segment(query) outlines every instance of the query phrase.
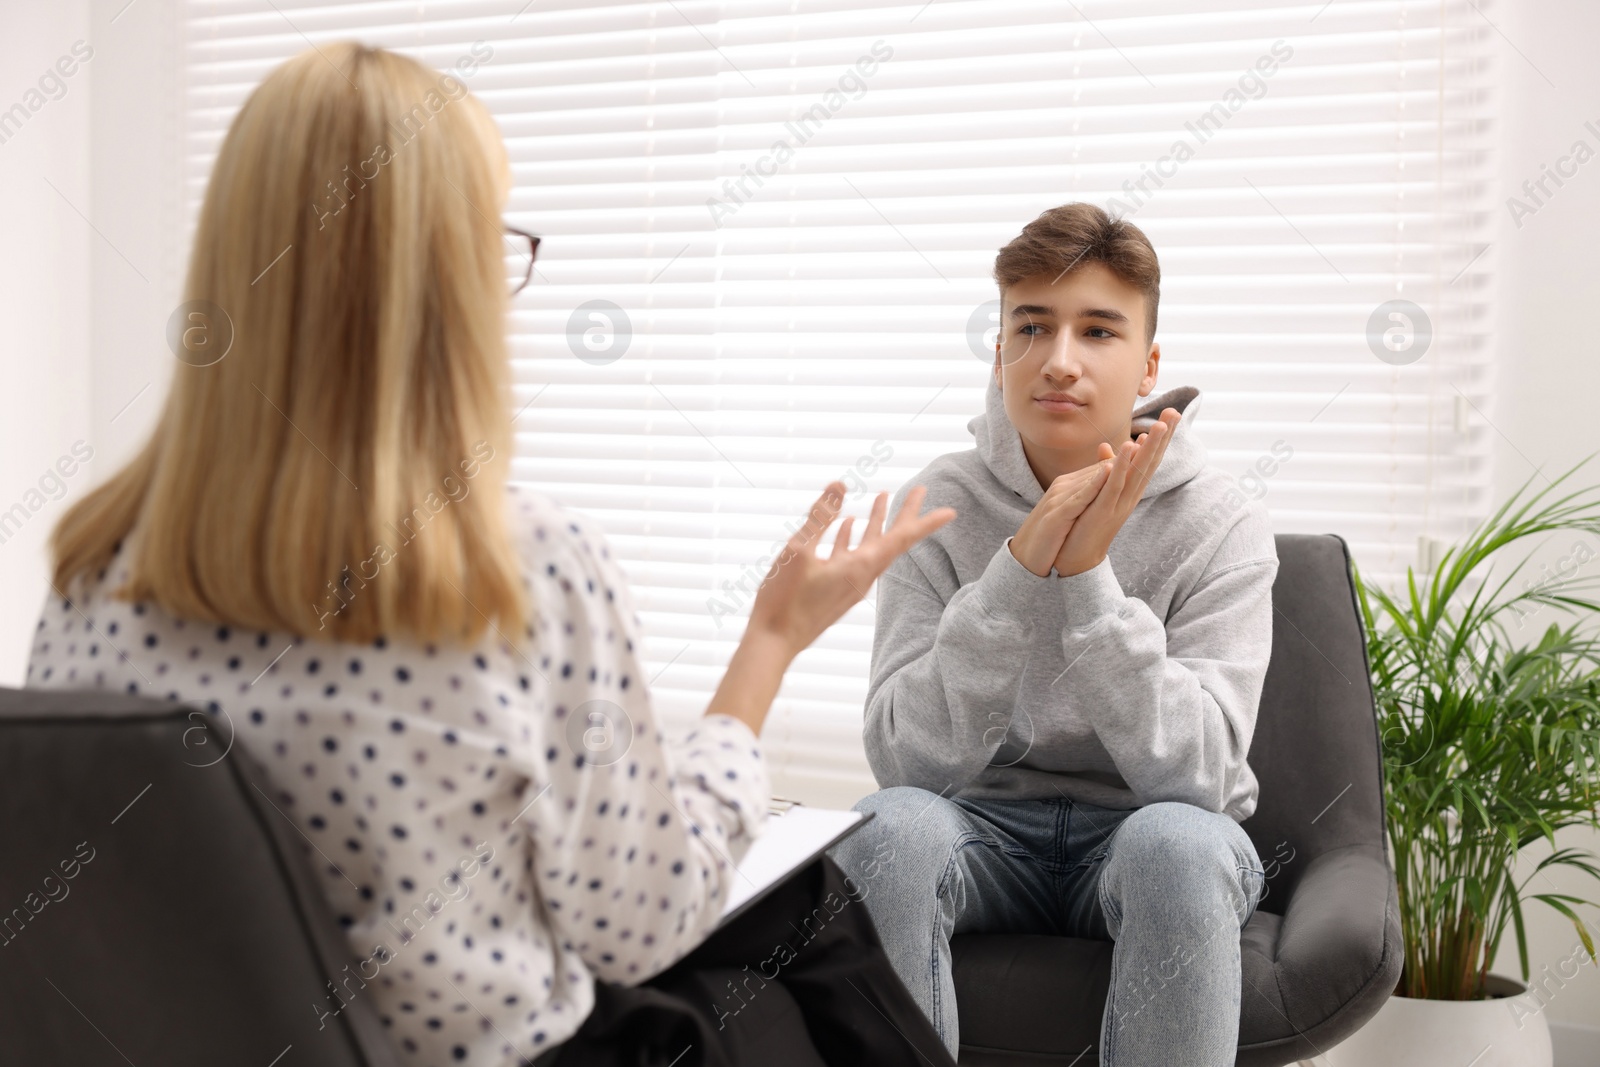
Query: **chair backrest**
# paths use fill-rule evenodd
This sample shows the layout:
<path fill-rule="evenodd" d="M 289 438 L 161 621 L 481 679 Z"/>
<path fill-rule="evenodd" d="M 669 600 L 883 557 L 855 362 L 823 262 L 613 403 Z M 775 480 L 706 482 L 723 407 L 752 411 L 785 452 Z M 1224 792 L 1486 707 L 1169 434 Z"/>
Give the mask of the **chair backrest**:
<path fill-rule="evenodd" d="M 341 1067 L 389 1067 L 399 1063 L 357 974 L 354 960 L 313 879 L 308 843 L 276 805 L 271 787 L 236 745 L 227 721 L 177 704 L 111 693 L 0 689 L 0 1031 L 8 1063 L 248 1064 Z"/>
<path fill-rule="evenodd" d="M 1273 647 L 1248 760 L 1261 786 L 1257 810 L 1241 824 L 1254 841 L 1270 881 L 1260 909 L 1279 914 L 1311 858 L 1347 846 L 1377 846 L 1380 856 L 1387 853 L 1383 767 L 1364 627 L 1357 604 L 1347 545 L 1339 535 L 1278 534 L 1275 539 L 1280 564 L 1273 591 L 1274 611 Z"/>

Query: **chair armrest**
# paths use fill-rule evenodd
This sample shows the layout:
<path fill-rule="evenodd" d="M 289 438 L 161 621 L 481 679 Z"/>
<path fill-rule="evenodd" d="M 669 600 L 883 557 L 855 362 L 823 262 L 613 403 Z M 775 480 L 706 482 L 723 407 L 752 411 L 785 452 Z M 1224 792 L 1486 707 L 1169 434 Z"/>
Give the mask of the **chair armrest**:
<path fill-rule="evenodd" d="M 1382 845 L 1359 844 L 1333 849 L 1312 859 L 1292 892 L 1284 914 L 1273 961 L 1277 989 L 1257 989 L 1300 1031 L 1326 1049 L 1362 1026 L 1394 991 L 1403 962 L 1395 879 Z"/>

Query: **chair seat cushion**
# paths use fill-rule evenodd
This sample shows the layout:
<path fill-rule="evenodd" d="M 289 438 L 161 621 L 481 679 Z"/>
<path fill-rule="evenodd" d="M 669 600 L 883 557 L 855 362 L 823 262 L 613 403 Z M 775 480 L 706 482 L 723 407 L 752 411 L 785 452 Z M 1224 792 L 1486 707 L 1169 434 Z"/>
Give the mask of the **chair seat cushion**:
<path fill-rule="evenodd" d="M 1283 1064 L 1312 1056 L 1349 1036 L 1392 991 L 1399 969 L 1399 929 L 1392 882 L 1385 859 L 1367 846 L 1350 846 L 1320 856 L 1307 865 L 1285 916 L 1258 908 L 1241 932 L 1240 1064 Z M 952 938 L 953 971 L 960 1022 L 962 1065 L 1093 1064 L 1096 1058 L 1112 963 L 1113 942 L 1034 934 L 964 934 Z"/>
<path fill-rule="evenodd" d="M 969 1057 L 985 1051 L 1072 1058 L 1086 1052 L 1079 1065 L 1094 1062 L 1110 982 L 1113 942 L 1034 934 L 966 934 L 951 939 L 964 1065 L 986 1061 Z M 1257 910 L 1241 933 L 1241 961 L 1244 978 L 1276 997 L 1274 963 L 1282 917 Z M 1266 999 L 1246 997 L 1241 1010 L 1241 1044 L 1254 1035 L 1276 1037 L 1289 1026 Z M 1012 1054 L 994 1062 L 1026 1062 Z"/>
<path fill-rule="evenodd" d="M 968 1050 L 1003 1050 L 1030 1054 L 1075 1055 L 1087 1048 L 1092 1051 L 1081 1063 L 1097 1062 L 1092 1052 L 1098 1045 L 1103 1009 L 1108 992 L 1114 943 L 1040 934 L 966 934 L 953 937 L 951 943 L 963 1063 L 984 1061 L 969 1059 Z"/>

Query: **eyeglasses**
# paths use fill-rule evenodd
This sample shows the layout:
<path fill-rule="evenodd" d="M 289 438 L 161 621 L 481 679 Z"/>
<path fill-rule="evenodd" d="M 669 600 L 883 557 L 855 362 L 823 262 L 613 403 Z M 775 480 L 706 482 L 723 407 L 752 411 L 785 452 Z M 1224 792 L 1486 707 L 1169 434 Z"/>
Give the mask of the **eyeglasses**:
<path fill-rule="evenodd" d="M 505 239 L 513 250 L 507 253 L 506 260 L 508 294 L 514 296 L 526 286 L 532 277 L 534 261 L 541 237 L 504 223 Z"/>

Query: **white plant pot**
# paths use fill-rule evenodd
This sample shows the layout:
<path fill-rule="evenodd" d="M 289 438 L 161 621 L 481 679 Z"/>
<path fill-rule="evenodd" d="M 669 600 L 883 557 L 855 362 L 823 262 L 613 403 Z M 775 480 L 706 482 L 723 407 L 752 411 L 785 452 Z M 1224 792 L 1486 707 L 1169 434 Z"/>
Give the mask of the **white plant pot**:
<path fill-rule="evenodd" d="M 1327 1067 L 1552 1067 L 1553 1057 L 1549 1027 L 1540 1003 L 1523 982 L 1490 972 L 1485 981 L 1489 999 L 1474 1001 L 1450 1001 L 1391 996 L 1361 1030 L 1325 1053 Z"/>

